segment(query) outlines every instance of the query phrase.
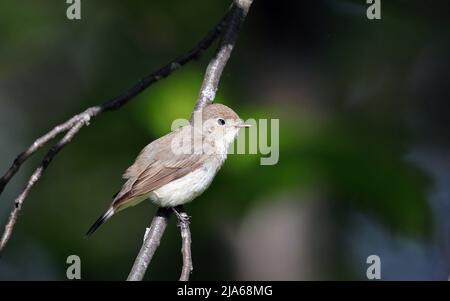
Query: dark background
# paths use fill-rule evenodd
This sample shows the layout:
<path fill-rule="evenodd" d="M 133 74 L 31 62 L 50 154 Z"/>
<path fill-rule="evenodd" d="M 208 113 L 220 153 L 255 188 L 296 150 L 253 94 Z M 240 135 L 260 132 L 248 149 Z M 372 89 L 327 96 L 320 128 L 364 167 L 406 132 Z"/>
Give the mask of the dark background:
<path fill-rule="evenodd" d="M 367 20 L 365 1 L 271 1 L 255 0 L 242 29 L 235 49 L 224 72 L 216 101 L 231 106 L 243 119 L 272 118 L 280 120 L 280 161 L 274 166 L 261 166 L 258 159 L 263 155 L 231 155 L 211 186 L 204 194 L 186 207 L 192 218 L 194 280 L 330 280 L 366 279 L 367 255 L 380 255 L 382 280 L 447 280 L 450 268 L 450 197 L 449 80 L 450 74 L 448 1 L 382 1 L 382 20 Z M 82 1 L 82 20 L 67 20 L 65 1 L 24 1 L 0 0 L 0 173 L 6 171 L 16 155 L 35 139 L 53 126 L 89 106 L 103 102 L 119 94 L 145 75 L 188 50 L 222 17 L 231 1 L 117 1 Z M 81 131 L 74 141 L 57 156 L 26 201 L 14 234 L 0 260 L 0 280 L 66 280 L 66 257 L 74 253 L 82 258 L 82 280 L 124 280 L 142 243 L 143 234 L 156 209 L 148 202 L 118 214 L 87 241 L 83 234 L 109 204 L 111 197 L 121 185 L 121 175 L 146 143 L 170 131 L 171 120 L 189 117 L 199 90 L 205 68 L 216 46 L 199 59 L 147 90 L 119 111 L 102 115 Z M 181 269 L 180 236 L 173 218 L 145 278 L 176 280 Z M 13 202 L 47 147 L 26 163 L 0 197 L 0 219 L 5 223 Z"/>

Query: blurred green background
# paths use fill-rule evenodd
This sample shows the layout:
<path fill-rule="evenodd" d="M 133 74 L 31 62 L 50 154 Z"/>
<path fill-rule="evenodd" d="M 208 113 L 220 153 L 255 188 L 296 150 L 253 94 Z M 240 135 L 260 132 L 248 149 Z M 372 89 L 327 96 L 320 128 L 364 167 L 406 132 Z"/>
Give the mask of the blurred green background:
<path fill-rule="evenodd" d="M 231 155 L 211 186 L 204 194 L 185 207 L 192 218 L 194 280 L 331 280 L 366 279 L 366 257 L 375 254 L 381 257 L 383 280 L 446 280 L 450 269 L 450 166 L 449 115 L 450 77 L 448 1 L 382 1 L 382 19 L 371 21 L 366 18 L 366 1 L 335 0 L 303 1 L 271 1 L 255 0 L 222 78 L 216 101 L 231 106 L 243 118 L 280 119 L 280 158 L 276 166 L 259 165 L 261 155 Z M 231 1 L 161 1 L 82 1 L 82 20 L 67 20 L 65 1 L 26 1 L 0 0 L 0 173 L 5 172 L 18 153 L 53 126 L 89 106 L 101 103 L 119 94 L 150 72 L 190 49 L 224 14 Z M 84 233 L 109 204 L 112 196 L 121 186 L 121 175 L 148 142 L 168 132 L 174 118 L 188 118 L 194 105 L 206 66 L 215 49 L 215 44 L 204 56 L 151 87 L 119 111 L 104 114 L 92 121 L 55 159 L 26 202 L 12 238 L 0 260 L 0 280 L 66 280 L 66 257 L 74 253 L 82 258 L 82 280 L 125 280 L 142 242 L 143 234 L 157 208 L 148 202 L 118 214 L 89 239 L 84 239 Z M 181 269 L 180 235 L 173 218 L 145 278 L 151 280 L 176 280 Z M 5 222 L 15 199 L 47 148 L 28 161 L 0 197 L 0 221 Z"/>

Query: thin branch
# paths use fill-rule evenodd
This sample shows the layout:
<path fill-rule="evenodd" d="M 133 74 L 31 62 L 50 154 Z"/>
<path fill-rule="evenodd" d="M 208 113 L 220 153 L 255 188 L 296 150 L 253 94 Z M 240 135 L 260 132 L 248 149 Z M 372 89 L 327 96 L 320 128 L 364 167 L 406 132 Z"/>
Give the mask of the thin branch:
<path fill-rule="evenodd" d="M 11 179 L 17 172 L 22 164 L 33 154 L 37 151 L 48 142 L 54 138 L 61 133 L 66 131 L 73 127 L 78 121 L 78 114 L 65 122 L 55 127 L 50 131 L 41 137 L 35 140 L 31 146 L 26 150 L 17 156 L 13 163 L 6 173 L 0 178 L 0 194 L 2 193 L 5 187 Z"/>
<path fill-rule="evenodd" d="M 194 116 L 194 113 L 203 109 L 207 105 L 212 103 L 215 97 L 223 70 L 227 63 L 236 42 L 239 30 L 248 12 L 253 0 L 235 0 L 233 4 L 228 22 L 218 49 L 214 57 L 208 65 L 200 91 L 192 116 Z"/>
<path fill-rule="evenodd" d="M 57 143 L 56 143 L 46 155 L 40 166 L 37 168 L 29 179 L 24 189 L 15 201 L 15 206 L 11 213 L 0 242 L 0 253 L 2 252 L 12 233 L 19 214 L 22 208 L 24 202 L 32 188 L 36 183 L 42 177 L 43 173 L 54 157 L 64 146 L 70 142 L 83 126 L 88 125 L 90 120 L 95 117 L 104 112 L 115 110 L 120 108 L 142 92 L 148 87 L 161 79 L 166 77 L 187 63 L 199 57 L 204 51 L 210 47 L 222 31 L 228 17 L 228 12 L 221 20 L 192 50 L 145 77 L 124 93 L 101 105 L 90 107 L 83 112 L 72 117 L 65 122 L 58 125 L 41 137 L 34 141 L 32 145 L 26 150 L 18 155 L 9 169 L 0 179 L 0 195 L 11 179 L 16 174 L 20 167 L 28 158 L 45 145 L 60 134 L 67 131 L 67 134 Z"/>
<path fill-rule="evenodd" d="M 208 65 L 200 91 L 192 116 L 196 112 L 201 110 L 207 105 L 213 102 L 223 70 L 235 45 L 240 27 L 246 16 L 253 0 L 234 0 L 229 16 L 226 22 L 226 26 L 223 37 L 218 48 L 215 55 Z M 149 263 L 153 256 L 154 252 L 158 246 L 162 233 L 154 231 L 151 231 L 147 236 L 143 245 L 136 259 L 128 280 L 142 280 Z M 188 223 L 182 227 L 180 223 L 180 228 L 183 241 L 182 249 L 183 259 L 183 269 L 180 280 L 188 280 L 192 268 L 190 244 L 191 238 Z M 158 227 L 159 223 L 163 224 L 160 228 L 164 229 L 168 219 L 162 219 L 158 215 L 153 218 L 150 229 Z M 155 245 L 147 245 L 151 243 Z M 151 236 L 156 235 L 156 237 Z"/>
<path fill-rule="evenodd" d="M 144 242 L 129 274 L 127 281 L 141 281 L 144 276 L 148 266 L 151 261 L 156 250 L 158 248 L 168 222 L 172 210 L 165 208 L 159 208 L 156 214 L 144 239 Z"/>
<path fill-rule="evenodd" d="M 178 221 L 178 226 L 180 227 L 180 231 L 182 240 L 182 246 L 181 250 L 183 262 L 181 275 L 180 276 L 179 281 L 188 281 L 193 269 L 191 250 L 191 246 L 192 242 L 190 229 L 189 227 L 190 219 L 188 215 L 184 210 L 183 206 L 178 206 L 176 209 Z"/>
<path fill-rule="evenodd" d="M 43 173 L 57 153 L 67 144 L 68 144 L 84 124 L 88 122 L 88 120 L 77 122 L 57 144 L 52 147 L 43 160 L 38 168 L 35 170 L 22 193 L 16 198 L 14 208 L 11 213 L 0 242 L 0 253 L 2 252 L 5 246 L 9 240 L 11 236 L 20 211 L 22 207 L 24 201 L 28 195 L 32 188 L 41 177 Z"/>
<path fill-rule="evenodd" d="M 182 247 L 181 251 L 183 260 L 182 271 L 179 280 L 182 281 L 188 281 L 193 268 L 191 252 L 191 235 L 189 225 L 189 217 L 182 206 L 178 206 L 175 208 L 159 208 L 150 226 L 146 231 L 144 237 L 144 242 L 129 274 L 127 281 L 141 281 L 144 277 L 147 269 L 159 245 L 170 217 L 171 211 L 173 211 L 177 217 L 182 240 Z"/>

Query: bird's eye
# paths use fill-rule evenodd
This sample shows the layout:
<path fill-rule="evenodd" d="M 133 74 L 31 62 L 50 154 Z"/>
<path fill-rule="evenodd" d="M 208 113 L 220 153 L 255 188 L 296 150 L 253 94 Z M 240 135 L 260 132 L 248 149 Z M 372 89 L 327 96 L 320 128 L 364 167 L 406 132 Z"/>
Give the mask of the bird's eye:
<path fill-rule="evenodd" d="M 225 125 L 225 120 L 221 118 L 218 119 L 218 124 L 221 125 Z"/>

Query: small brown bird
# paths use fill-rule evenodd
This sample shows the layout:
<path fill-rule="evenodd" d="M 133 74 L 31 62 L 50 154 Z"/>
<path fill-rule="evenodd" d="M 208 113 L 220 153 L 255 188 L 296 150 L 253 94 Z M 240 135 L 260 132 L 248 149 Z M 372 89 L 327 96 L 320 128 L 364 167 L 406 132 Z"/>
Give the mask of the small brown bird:
<path fill-rule="evenodd" d="M 97 228 L 116 213 L 122 210 L 148 199 L 160 207 L 175 207 L 191 201 L 205 191 L 209 186 L 226 159 L 228 149 L 237 136 L 240 128 L 247 127 L 233 110 L 223 104 L 210 104 L 197 114 L 190 123 L 148 144 L 140 153 L 133 164 L 126 171 L 123 176 L 126 181 L 119 192 L 115 196 L 109 208 L 93 225 L 87 233 L 89 237 Z"/>

